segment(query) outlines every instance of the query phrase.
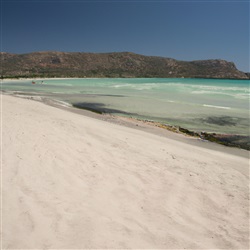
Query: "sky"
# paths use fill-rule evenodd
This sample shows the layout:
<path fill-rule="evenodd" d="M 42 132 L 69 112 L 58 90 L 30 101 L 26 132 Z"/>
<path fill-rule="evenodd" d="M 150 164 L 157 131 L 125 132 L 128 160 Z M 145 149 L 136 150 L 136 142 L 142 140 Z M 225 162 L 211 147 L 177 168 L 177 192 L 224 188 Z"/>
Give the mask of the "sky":
<path fill-rule="evenodd" d="M 223 59 L 235 63 L 237 68 L 245 72 L 249 72 L 249 4 L 249 0 L 173 0 L 150 1 L 142 0 L 92 0 L 87 1 L 81 0 L 76 1 L 72 0 L 30 0 L 1 0 L 1 51 L 18 54 L 39 51 L 89 52 L 118 52 L 127 51 L 145 55 L 167 57 L 186 61 L 210 59 Z"/>

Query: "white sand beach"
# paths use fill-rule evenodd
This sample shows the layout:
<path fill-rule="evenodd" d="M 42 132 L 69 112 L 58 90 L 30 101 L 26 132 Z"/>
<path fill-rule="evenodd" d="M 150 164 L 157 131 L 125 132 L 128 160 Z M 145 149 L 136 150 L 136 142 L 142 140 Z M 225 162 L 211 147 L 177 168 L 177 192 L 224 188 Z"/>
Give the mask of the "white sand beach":
<path fill-rule="evenodd" d="M 205 147 L 190 143 L 181 135 L 163 136 L 81 115 L 46 105 L 40 102 L 10 96 L 2 95 L 1 119 L 2 131 L 2 209 L 1 214 L 2 224 L 2 249 L 249 249 L 249 158 L 240 155 Z"/>

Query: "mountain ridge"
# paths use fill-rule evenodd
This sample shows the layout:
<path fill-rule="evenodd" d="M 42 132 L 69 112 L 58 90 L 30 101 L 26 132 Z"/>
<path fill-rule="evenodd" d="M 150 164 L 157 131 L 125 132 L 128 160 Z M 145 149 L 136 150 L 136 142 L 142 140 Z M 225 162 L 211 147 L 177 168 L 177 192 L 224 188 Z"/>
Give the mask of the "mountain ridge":
<path fill-rule="evenodd" d="M 188 61 L 183 61 L 165 57 L 155 56 L 147 56 L 138 54 L 131 52 L 87 53 L 89 52 L 70 52 L 48 51 L 40 51 L 22 54 L 17 54 L 1 52 L 1 78 L 26 77 L 114 77 L 144 77 L 167 78 L 204 78 L 237 79 L 248 79 L 247 74 L 238 70 L 233 62 L 229 62 L 221 59 L 215 59 Z"/>

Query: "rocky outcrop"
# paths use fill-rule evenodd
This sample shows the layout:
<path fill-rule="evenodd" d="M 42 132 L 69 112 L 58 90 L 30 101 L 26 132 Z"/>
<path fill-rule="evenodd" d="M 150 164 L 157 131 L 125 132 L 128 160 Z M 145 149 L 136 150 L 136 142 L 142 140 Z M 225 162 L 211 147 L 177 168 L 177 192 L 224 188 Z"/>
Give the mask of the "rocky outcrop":
<path fill-rule="evenodd" d="M 147 56 L 136 54 L 130 52 L 108 53 L 52 52 L 37 52 L 25 54 L 12 54 L 1 52 L 1 76 L 5 78 L 8 77 L 151 77 L 174 78 L 219 78 L 242 79 L 248 79 L 247 75 L 236 68 L 234 63 L 223 60 L 219 60 L 183 61 L 179 61 L 174 59 L 161 57 Z"/>
<path fill-rule="evenodd" d="M 248 79 L 250 79 L 250 72 L 246 72 L 248 73 L 245 73 Z"/>

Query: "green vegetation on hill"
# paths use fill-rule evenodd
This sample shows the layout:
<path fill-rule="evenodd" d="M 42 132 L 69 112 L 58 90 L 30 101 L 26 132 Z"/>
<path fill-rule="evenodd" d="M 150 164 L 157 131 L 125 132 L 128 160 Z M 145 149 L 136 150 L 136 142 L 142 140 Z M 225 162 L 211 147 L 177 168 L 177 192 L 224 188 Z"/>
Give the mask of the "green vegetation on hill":
<path fill-rule="evenodd" d="M 218 78 L 241 79 L 248 79 L 247 75 L 236 68 L 234 63 L 223 60 L 206 60 L 186 62 L 169 58 L 149 56 L 145 56 L 128 52 L 110 53 L 82 53 L 74 52 L 70 53 L 62 52 L 37 52 L 25 54 L 11 54 L 3 52 L 1 54 L 2 67 L 1 72 L 1 78 L 54 77 L 127 77 L 145 77 L 168 78 Z"/>

